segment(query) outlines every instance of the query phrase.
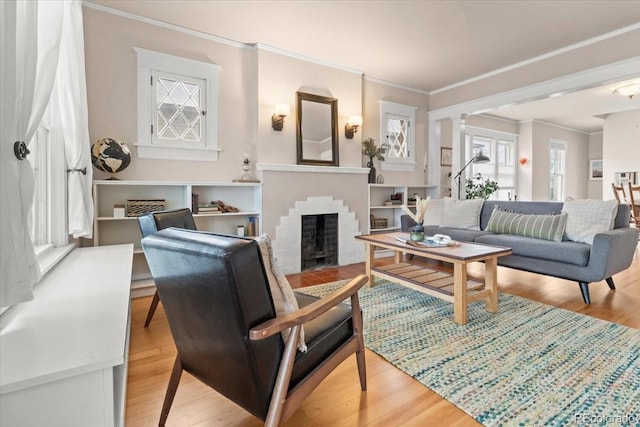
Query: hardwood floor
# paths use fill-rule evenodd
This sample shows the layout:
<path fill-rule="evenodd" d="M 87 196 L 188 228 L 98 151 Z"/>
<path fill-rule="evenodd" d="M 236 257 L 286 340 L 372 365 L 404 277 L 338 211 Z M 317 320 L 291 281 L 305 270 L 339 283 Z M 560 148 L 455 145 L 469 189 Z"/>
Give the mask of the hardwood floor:
<path fill-rule="evenodd" d="M 366 351 L 368 391 L 360 392 L 355 358 L 351 357 L 339 366 L 306 400 L 285 426 L 422 426 L 427 425 L 472 426 L 481 425 L 462 411 L 373 353 Z M 590 285 L 592 305 L 583 304 L 577 283 L 499 267 L 498 275 L 500 291 L 640 329 L 640 247 L 629 269 L 614 276 L 617 290 L 612 293 L 604 281 Z M 175 349 L 161 304 L 150 326 L 145 329 L 144 322 L 151 297 L 133 299 L 126 412 L 126 426 L 131 427 L 157 425 L 166 387 L 175 356 Z M 258 426 L 263 424 L 259 420 L 184 372 L 166 426 Z M 295 288 L 350 278 L 364 271 L 364 263 L 349 266 L 312 271 L 288 276 L 291 285 Z M 470 275 L 482 275 L 483 265 L 470 267 Z M 387 263 L 391 259 L 379 259 L 377 263 Z"/>

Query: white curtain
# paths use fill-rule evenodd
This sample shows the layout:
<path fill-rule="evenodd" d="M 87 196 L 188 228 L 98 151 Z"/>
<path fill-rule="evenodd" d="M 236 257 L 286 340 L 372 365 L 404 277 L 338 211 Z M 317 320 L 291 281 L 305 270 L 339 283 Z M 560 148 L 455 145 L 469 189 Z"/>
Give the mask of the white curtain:
<path fill-rule="evenodd" d="M 13 1 L 0 1 L 0 45 L 1 49 L 0 74 L 0 167 L 0 224 L 1 228 L 0 251 L 0 306 L 4 307 L 33 299 L 32 285 L 39 280 L 40 274 L 28 228 L 28 217 L 34 198 L 34 172 L 28 159 L 19 160 L 14 153 L 17 140 L 29 145 L 50 99 L 57 73 L 61 50 L 68 68 L 76 68 L 75 74 L 69 78 L 82 78 L 82 82 L 76 81 L 72 85 L 84 85 L 84 72 L 80 73 L 77 69 L 84 68 L 82 48 L 77 46 L 78 40 L 71 37 L 68 48 L 61 49 L 62 28 L 82 34 L 81 2 L 17 0 Z M 89 150 L 86 117 L 86 93 L 78 87 L 77 96 L 83 100 L 84 112 L 75 113 L 73 128 L 77 130 L 78 138 L 65 135 L 65 146 L 70 140 L 72 154 L 67 154 L 71 168 L 82 167 L 84 154 L 74 151 L 82 144 Z M 90 203 L 91 168 L 87 164 L 87 175 L 74 180 L 74 193 L 83 195 L 87 192 L 75 190 L 89 188 L 89 202 L 83 200 L 83 204 Z M 74 218 L 73 233 L 91 236 L 92 207 L 88 227 L 76 227 Z M 65 15 L 75 18 L 69 23 L 64 22 Z M 78 58 L 82 59 L 82 64 L 70 65 Z M 65 120 L 74 115 L 67 111 Z"/>
<path fill-rule="evenodd" d="M 60 49 L 60 57 L 56 84 L 58 88 L 61 123 L 65 146 L 65 152 L 68 174 L 68 233 L 76 237 L 92 238 L 93 204 L 91 193 L 92 177 L 88 123 L 83 32 L 82 5 L 80 0 L 74 0 L 65 3 L 64 12 L 64 21 Z"/>

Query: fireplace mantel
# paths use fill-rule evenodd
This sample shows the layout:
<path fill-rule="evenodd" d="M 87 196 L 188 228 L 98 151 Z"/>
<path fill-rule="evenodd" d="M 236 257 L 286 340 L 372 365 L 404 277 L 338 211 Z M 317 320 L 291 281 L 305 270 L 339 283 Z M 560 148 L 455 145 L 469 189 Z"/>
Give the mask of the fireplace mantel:
<path fill-rule="evenodd" d="M 355 167 L 344 167 L 324 166 L 306 165 L 259 163 L 255 165 L 257 171 L 293 172 L 310 173 L 327 173 L 350 174 L 369 174 L 369 168 Z"/>

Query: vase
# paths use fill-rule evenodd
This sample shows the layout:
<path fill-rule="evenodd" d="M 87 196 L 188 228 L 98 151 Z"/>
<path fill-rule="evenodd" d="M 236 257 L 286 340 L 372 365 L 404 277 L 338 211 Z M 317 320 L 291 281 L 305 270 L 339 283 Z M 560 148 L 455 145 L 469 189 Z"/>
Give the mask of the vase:
<path fill-rule="evenodd" d="M 370 169 L 368 177 L 368 183 L 376 183 L 376 169 L 372 161 L 368 161 L 367 165 Z"/>
<path fill-rule="evenodd" d="M 417 223 L 417 224 L 409 229 L 410 233 L 410 240 L 415 241 L 423 241 L 424 239 L 424 228 L 422 224 L 423 223 Z"/>

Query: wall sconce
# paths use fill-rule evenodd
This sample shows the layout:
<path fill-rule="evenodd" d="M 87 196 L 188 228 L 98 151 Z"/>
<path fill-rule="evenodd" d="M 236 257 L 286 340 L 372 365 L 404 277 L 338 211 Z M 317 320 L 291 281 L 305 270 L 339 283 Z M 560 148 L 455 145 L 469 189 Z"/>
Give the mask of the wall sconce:
<path fill-rule="evenodd" d="M 277 104 L 276 107 L 275 112 L 272 116 L 272 126 L 273 130 L 278 131 L 282 131 L 284 122 L 284 118 L 290 114 L 290 108 L 289 104 Z"/>
<path fill-rule="evenodd" d="M 359 128 L 362 124 L 362 116 L 358 115 L 354 115 L 349 117 L 348 121 L 345 126 L 345 137 L 348 139 L 352 139 L 357 132 Z"/>
<path fill-rule="evenodd" d="M 613 93 L 629 97 L 629 99 L 631 99 L 636 95 L 640 93 L 640 83 L 636 83 L 634 84 L 629 84 L 618 87 L 614 89 Z"/>
<path fill-rule="evenodd" d="M 520 165 L 524 165 L 523 166 L 527 164 L 528 163 L 528 159 L 524 157 L 520 158 L 519 161 Z"/>

